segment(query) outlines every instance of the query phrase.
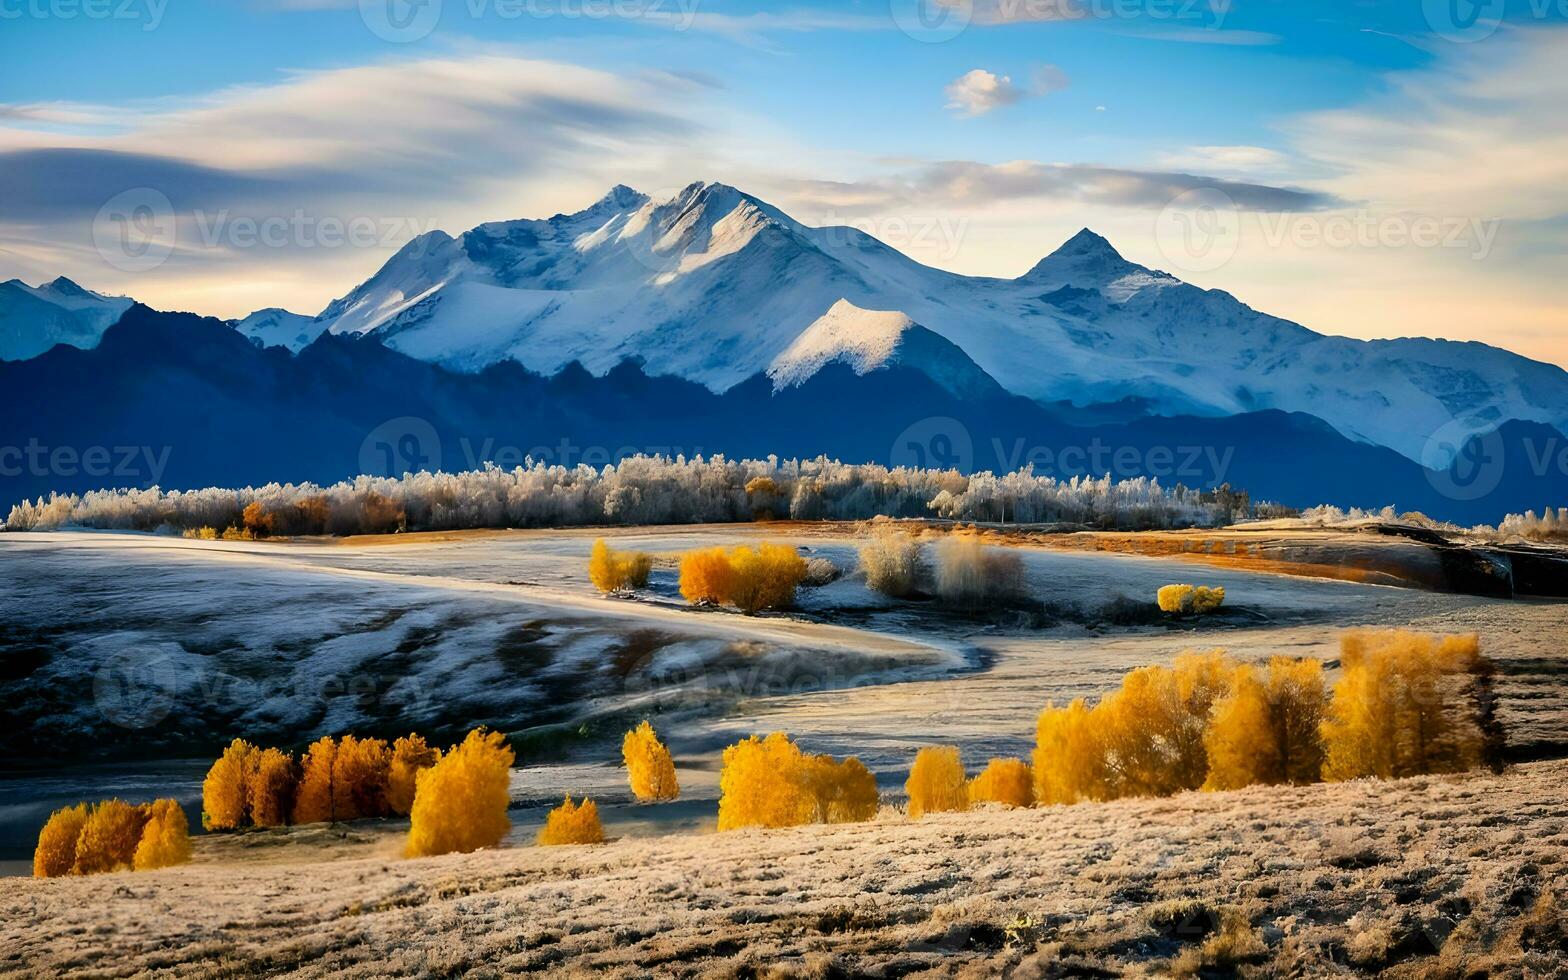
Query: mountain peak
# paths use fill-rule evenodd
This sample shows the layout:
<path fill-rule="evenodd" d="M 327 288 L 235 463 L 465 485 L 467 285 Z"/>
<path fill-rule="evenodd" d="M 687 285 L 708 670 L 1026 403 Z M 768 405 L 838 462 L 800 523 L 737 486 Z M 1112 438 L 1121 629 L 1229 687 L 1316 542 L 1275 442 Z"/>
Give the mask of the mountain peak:
<path fill-rule="evenodd" d="M 1052 257 L 1065 256 L 1101 257 L 1120 260 L 1122 256 L 1107 239 L 1087 228 L 1083 228 L 1052 253 Z"/>
<path fill-rule="evenodd" d="M 44 287 L 64 295 L 77 296 L 85 296 L 89 295 L 88 291 L 72 280 L 64 276 L 59 276 Z"/>
<path fill-rule="evenodd" d="M 603 210 L 624 211 L 640 207 L 649 200 L 648 196 L 625 184 L 616 184 L 593 205 L 585 210 L 590 211 Z"/>
<path fill-rule="evenodd" d="M 1023 278 L 1032 281 L 1049 281 L 1079 284 L 1104 282 L 1138 268 L 1123 258 L 1107 239 L 1085 227 L 1034 266 Z"/>

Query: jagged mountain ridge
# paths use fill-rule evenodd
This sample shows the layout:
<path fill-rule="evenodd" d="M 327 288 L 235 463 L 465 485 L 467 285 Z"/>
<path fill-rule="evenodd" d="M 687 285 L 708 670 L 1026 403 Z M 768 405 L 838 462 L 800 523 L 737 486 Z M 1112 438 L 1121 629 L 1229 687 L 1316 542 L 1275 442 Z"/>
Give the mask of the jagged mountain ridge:
<path fill-rule="evenodd" d="M 1163 414 L 1225 415 L 1271 408 L 1317 414 L 1350 438 L 1394 448 L 1410 458 L 1430 460 L 1434 433 L 1458 441 L 1512 418 L 1568 426 L 1568 372 L 1483 344 L 1420 340 L 1361 341 L 1324 335 L 1251 309 L 1224 291 L 1202 289 L 1126 260 L 1103 238 L 1085 229 L 1016 280 L 968 277 L 926 267 L 854 228 L 808 228 L 752 195 L 721 184 L 692 184 L 665 202 L 620 186 L 582 212 L 482 225 L 456 239 L 436 231 L 410 243 L 368 281 L 328 307 L 318 319 L 334 332 L 376 333 L 395 349 L 463 371 L 511 358 L 547 374 L 574 360 L 599 373 L 628 357 L 640 358 L 652 372 L 680 375 L 719 391 L 768 368 L 842 299 L 862 309 L 896 312 L 949 341 L 1004 389 L 1040 401 L 1086 405 L 1142 398 Z"/>

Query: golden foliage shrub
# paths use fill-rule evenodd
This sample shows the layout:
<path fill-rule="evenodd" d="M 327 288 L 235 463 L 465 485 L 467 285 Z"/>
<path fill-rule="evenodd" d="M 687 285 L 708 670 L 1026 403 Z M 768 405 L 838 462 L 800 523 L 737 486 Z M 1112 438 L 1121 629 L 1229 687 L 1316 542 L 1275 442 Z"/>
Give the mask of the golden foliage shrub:
<path fill-rule="evenodd" d="M 419 772 L 411 815 L 411 828 L 404 853 L 411 857 L 470 851 L 497 845 L 511 828 L 508 816 L 510 768 L 515 758 L 501 733 L 477 729 L 470 732 L 462 743 L 446 752 L 434 765 Z"/>
<path fill-rule="evenodd" d="M 293 824 L 305 824 L 338 820 L 334 811 L 334 771 L 338 744 L 332 737 L 326 736 L 309 745 L 301 762 L 300 775 L 293 811 Z"/>
<path fill-rule="evenodd" d="M 1323 778 L 1336 781 L 1366 776 L 1390 778 L 1421 774 L 1464 771 L 1481 763 L 1485 746 L 1475 684 L 1485 664 L 1476 634 L 1437 636 L 1401 631 L 1347 633 L 1341 641 L 1342 676 L 1336 685 L 1321 730 L 1324 746 Z"/>
<path fill-rule="evenodd" d="M 796 590 L 807 573 L 806 562 L 793 547 L 762 542 L 755 547 L 741 546 L 729 549 L 718 548 L 700 549 L 686 553 L 682 558 L 680 569 L 680 589 L 684 598 L 693 603 L 731 604 L 748 613 L 786 607 L 793 604 Z"/>
<path fill-rule="evenodd" d="M 1101 800 L 1110 798 L 1109 779 L 1105 763 L 1105 751 L 1094 714 L 1081 697 L 1063 708 L 1047 705 L 1037 720 L 1036 745 L 1032 758 L 1035 800 L 1042 804 L 1072 804 L 1084 800 Z"/>
<path fill-rule="evenodd" d="M 203 782 L 203 827 L 210 831 L 231 830 L 243 826 L 249 815 L 247 789 L 258 755 L 256 748 L 242 739 L 235 738 L 210 768 Z"/>
<path fill-rule="evenodd" d="M 814 755 L 805 760 L 805 777 L 816 806 L 815 821 L 821 823 L 845 823 L 866 821 L 875 816 L 879 805 L 879 796 L 874 775 L 856 757 L 848 757 L 838 762 L 828 755 Z"/>
<path fill-rule="evenodd" d="M 623 761 L 626 766 L 631 790 L 638 800 L 646 802 L 676 800 L 679 795 L 679 788 L 671 756 L 665 745 L 659 740 L 650 723 L 645 719 L 640 725 L 625 734 L 622 747 Z"/>
<path fill-rule="evenodd" d="M 908 597 L 918 592 L 922 572 L 920 543 L 909 533 L 880 527 L 870 539 L 859 546 L 858 552 L 860 565 L 866 577 L 867 587 L 882 594 L 897 598 Z"/>
<path fill-rule="evenodd" d="M 73 870 L 73 874 L 89 874 L 117 871 L 132 867 L 135 853 L 148 820 L 148 814 L 142 807 L 130 805 L 116 798 L 99 803 L 90 810 L 78 836 Z"/>
<path fill-rule="evenodd" d="M 1034 780 L 1029 765 L 1022 760 L 1009 758 L 993 758 L 982 772 L 970 781 L 968 787 L 968 798 L 971 805 L 992 802 L 1014 807 L 1031 807 L 1034 802 Z"/>
<path fill-rule="evenodd" d="M 1234 667 L 1228 693 L 1216 703 L 1205 740 L 1210 769 L 1203 788 L 1215 790 L 1233 789 L 1255 784 L 1308 784 L 1321 779 L 1323 751 L 1319 730 L 1327 703 L 1327 692 L 1320 660 L 1274 657 L 1263 672 L 1249 664 Z"/>
<path fill-rule="evenodd" d="M 82 803 L 74 806 L 57 809 L 50 816 L 40 831 L 34 855 L 33 872 L 35 877 L 45 878 L 63 876 L 71 873 L 76 861 L 77 843 L 88 817 L 88 804 Z"/>
<path fill-rule="evenodd" d="M 908 801 L 908 815 L 917 819 L 926 813 L 968 810 L 969 800 L 967 778 L 961 762 L 958 748 L 954 746 L 933 746 L 920 749 L 917 754 L 905 785 Z"/>
<path fill-rule="evenodd" d="M 1223 604 L 1225 592 L 1222 587 L 1211 588 L 1186 584 L 1174 584 L 1161 587 L 1157 593 L 1157 602 L 1160 609 L 1166 613 L 1179 614 L 1206 614 L 1215 611 Z"/>
<path fill-rule="evenodd" d="M 721 604 L 727 601 L 733 590 L 733 571 L 726 550 L 720 547 L 689 551 L 681 557 L 679 576 L 679 586 L 682 596 L 691 604 Z"/>
<path fill-rule="evenodd" d="M 774 732 L 763 738 L 753 735 L 726 748 L 722 758 L 718 827 L 722 831 L 754 826 L 768 828 L 789 827 L 813 822 L 819 808 L 808 776 L 805 756 L 784 732 Z"/>
<path fill-rule="evenodd" d="M 588 567 L 590 580 L 597 589 L 607 594 L 627 589 L 638 589 L 646 587 L 652 567 L 652 557 L 646 553 L 618 551 L 612 548 L 602 539 L 598 539 L 593 544 Z"/>
<path fill-rule="evenodd" d="M 561 805 L 550 812 L 536 839 L 537 844 L 545 846 L 597 844 L 603 842 L 604 837 L 597 807 L 593 800 L 587 798 L 577 805 L 568 793 Z"/>
<path fill-rule="evenodd" d="M 339 742 L 333 764 L 332 783 L 333 812 L 335 820 L 353 820 L 368 817 L 386 816 L 390 811 L 387 798 L 391 751 L 383 739 L 361 739 L 346 734 Z"/>
<path fill-rule="evenodd" d="M 985 548 L 976 534 L 951 534 L 936 545 L 935 587 L 937 594 L 944 602 L 961 607 L 980 608 L 1014 601 L 1025 595 L 1024 568 L 1021 558 L 1010 550 Z"/>
<path fill-rule="evenodd" d="M 412 733 L 396 739 L 393 744 L 386 793 L 387 803 L 392 813 L 402 816 L 410 814 L 415 794 L 417 777 L 419 772 L 432 766 L 439 760 L 440 752 L 427 744 L 422 736 Z"/>
<path fill-rule="evenodd" d="M 742 546 L 732 549 L 728 555 L 732 576 L 728 600 L 744 612 L 753 613 L 766 609 L 781 609 L 793 605 L 797 589 L 807 572 L 806 562 L 793 547 L 763 542 L 754 548 Z"/>
<path fill-rule="evenodd" d="M 298 771 L 292 756 L 275 748 L 268 748 L 252 754 L 248 768 L 246 794 L 250 823 L 258 827 L 278 827 L 288 824 L 292 813 L 298 781 Z"/>
<path fill-rule="evenodd" d="M 159 869 L 189 862 L 192 851 L 188 830 L 188 820 L 182 808 L 173 799 L 161 799 L 145 806 L 146 822 L 138 844 L 133 854 L 132 865 L 136 871 Z"/>

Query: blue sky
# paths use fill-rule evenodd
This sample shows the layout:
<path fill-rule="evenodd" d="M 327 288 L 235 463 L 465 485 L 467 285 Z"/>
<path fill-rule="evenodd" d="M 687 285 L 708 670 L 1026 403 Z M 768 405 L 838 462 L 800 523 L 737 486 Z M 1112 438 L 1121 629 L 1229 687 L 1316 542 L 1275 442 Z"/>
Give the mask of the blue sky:
<path fill-rule="evenodd" d="M 229 316 L 276 304 L 311 313 L 373 271 L 403 239 L 433 226 L 456 233 L 482 220 L 545 215 L 584 206 L 617 181 L 657 194 L 696 179 L 725 179 L 812 223 L 855 223 L 928 263 L 972 274 L 1016 276 L 1083 225 L 1104 232 L 1126 255 L 1326 332 L 1368 337 L 1419 334 L 1479 339 L 1568 364 L 1565 209 L 1565 0 L 1350 2 L 1222 0 L 892 0 L 770 4 L 741 0 L 403 0 L 0 0 L 0 181 L 0 278 L 47 279 L 59 274 L 168 307 Z M 105 261 L 99 246 L 107 202 L 150 190 L 172 210 L 170 257 L 152 267 Z M 1218 206 L 1223 256 L 1173 253 L 1173 237 L 1212 219 Z M 231 231 L 235 218 L 289 221 L 284 238 L 259 246 Z M 321 221 L 373 223 L 376 232 L 346 246 L 321 241 Z M 411 17 L 411 40 L 388 40 L 388 17 Z"/>

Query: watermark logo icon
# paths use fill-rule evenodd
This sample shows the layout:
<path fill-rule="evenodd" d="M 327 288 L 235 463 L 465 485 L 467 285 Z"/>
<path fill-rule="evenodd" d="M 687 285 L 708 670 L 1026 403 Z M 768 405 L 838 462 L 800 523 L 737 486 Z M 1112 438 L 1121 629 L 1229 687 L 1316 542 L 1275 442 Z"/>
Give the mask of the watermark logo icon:
<path fill-rule="evenodd" d="M 367 28 L 380 39 L 392 43 L 409 43 L 425 39 L 436 29 L 442 15 L 442 0 L 359 0 L 360 16 Z"/>
<path fill-rule="evenodd" d="M 159 647 L 137 646 L 120 652 L 109 658 L 94 675 L 93 686 L 94 702 L 102 716 L 111 723 L 129 729 L 140 730 L 156 725 L 169 715 L 175 704 L 179 689 L 180 670 L 173 657 Z"/>
<path fill-rule="evenodd" d="M 1226 192 L 1213 188 L 1201 188 L 1187 191 L 1175 197 L 1164 207 L 1156 218 L 1155 235 L 1157 246 L 1172 265 L 1186 272 L 1207 272 L 1224 267 L 1238 251 L 1240 240 L 1240 214 L 1234 200 Z"/>
<path fill-rule="evenodd" d="M 1426 467 L 1428 481 L 1437 491 L 1449 499 L 1457 501 L 1472 501 L 1487 496 L 1501 484 L 1506 468 L 1506 449 L 1503 439 L 1496 429 L 1476 434 L 1467 422 L 1456 419 L 1439 428 L 1428 440 L 1422 452 L 1422 463 Z"/>
<path fill-rule="evenodd" d="M 1426 22 L 1435 33 L 1448 40 L 1459 43 L 1469 43 L 1485 39 L 1493 35 L 1501 25 L 1507 0 L 1423 0 L 1422 7 Z"/>
<path fill-rule="evenodd" d="M 941 43 L 955 38 L 967 29 L 973 18 L 973 0 L 889 0 L 891 17 L 899 29 L 910 38 L 925 43 Z"/>
<path fill-rule="evenodd" d="M 950 417 L 930 417 L 912 424 L 899 434 L 892 445 L 889 457 L 889 466 L 944 470 L 955 469 L 964 472 L 972 471 L 974 459 L 973 441 L 970 432 L 961 422 Z"/>
<path fill-rule="evenodd" d="M 442 463 L 441 441 L 433 425 L 427 420 L 415 417 L 401 417 L 386 421 L 371 431 L 362 442 L 359 455 L 360 474 L 387 477 L 399 477 L 406 473 L 440 470 Z"/>
<path fill-rule="evenodd" d="M 173 252 L 177 239 L 177 229 L 173 206 L 167 195 L 155 189 L 143 187 L 128 190 L 116 195 L 101 207 L 93 223 L 92 232 L 95 248 L 108 265 L 125 272 L 146 272 L 161 266 Z"/>

